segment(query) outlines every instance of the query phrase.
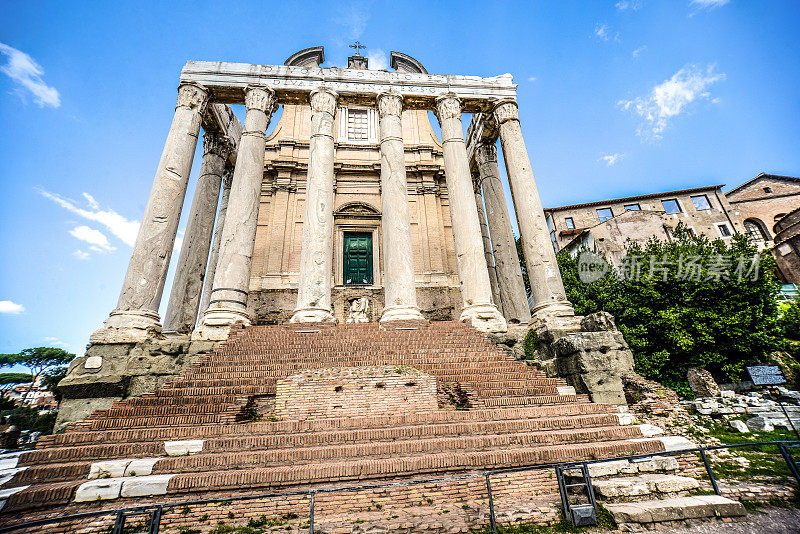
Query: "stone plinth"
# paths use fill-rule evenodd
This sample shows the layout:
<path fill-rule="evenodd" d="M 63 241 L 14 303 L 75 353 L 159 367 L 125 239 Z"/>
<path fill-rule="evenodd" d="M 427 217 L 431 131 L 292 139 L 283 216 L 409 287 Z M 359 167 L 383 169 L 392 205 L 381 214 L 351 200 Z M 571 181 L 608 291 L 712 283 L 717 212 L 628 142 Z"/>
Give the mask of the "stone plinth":
<path fill-rule="evenodd" d="M 403 366 L 358 367 L 311 370 L 279 380 L 276 386 L 275 415 L 282 419 L 299 419 L 340 417 L 432 411 L 437 409 L 436 384 L 435 378 L 410 367 Z"/>

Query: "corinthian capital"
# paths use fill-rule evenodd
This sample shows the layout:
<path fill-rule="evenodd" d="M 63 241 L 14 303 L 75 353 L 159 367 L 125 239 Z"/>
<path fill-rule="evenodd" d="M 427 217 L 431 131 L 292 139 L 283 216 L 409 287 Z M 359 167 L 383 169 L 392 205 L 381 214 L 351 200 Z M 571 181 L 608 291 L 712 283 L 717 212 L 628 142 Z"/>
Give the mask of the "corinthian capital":
<path fill-rule="evenodd" d="M 449 94 L 438 97 L 436 100 L 436 106 L 434 112 L 440 122 L 445 119 L 459 117 L 460 119 L 462 108 L 462 102 L 458 97 L 452 94 Z"/>
<path fill-rule="evenodd" d="M 478 165 L 483 165 L 489 162 L 497 162 L 497 149 L 495 145 L 487 142 L 480 142 L 475 151 L 475 160 Z"/>
<path fill-rule="evenodd" d="M 214 154 L 225 160 L 229 157 L 233 149 L 233 144 L 228 136 L 215 133 L 206 132 L 203 137 L 204 154 Z"/>
<path fill-rule="evenodd" d="M 313 112 L 325 112 L 334 116 L 338 97 L 336 92 L 329 88 L 324 86 L 321 86 L 310 93 L 310 102 Z"/>
<path fill-rule="evenodd" d="M 208 102 L 208 92 L 206 88 L 199 84 L 191 82 L 181 83 L 178 88 L 177 107 L 184 107 L 202 114 L 204 112 Z"/>
<path fill-rule="evenodd" d="M 498 124 L 499 125 L 509 120 L 519 120 L 517 103 L 513 100 L 502 100 L 495 104 L 494 115 Z"/>
<path fill-rule="evenodd" d="M 247 110 L 255 109 L 258 110 L 271 113 L 275 104 L 274 91 L 268 87 L 256 85 L 248 85 L 245 90 L 245 105 Z"/>
<path fill-rule="evenodd" d="M 400 116 L 402 112 L 403 96 L 398 93 L 383 93 L 378 95 L 377 102 L 379 114 L 382 117 L 386 115 L 391 115 Z"/>

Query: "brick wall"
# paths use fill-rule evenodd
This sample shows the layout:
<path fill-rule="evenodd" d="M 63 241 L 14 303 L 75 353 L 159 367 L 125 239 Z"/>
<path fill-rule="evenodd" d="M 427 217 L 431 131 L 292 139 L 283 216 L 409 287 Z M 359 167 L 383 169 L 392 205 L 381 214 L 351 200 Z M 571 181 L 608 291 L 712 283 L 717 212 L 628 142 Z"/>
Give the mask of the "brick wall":
<path fill-rule="evenodd" d="M 355 367 L 309 370 L 277 381 L 275 411 L 276 417 L 290 419 L 320 418 L 427 411 L 437 409 L 436 378 L 409 367 L 403 366 L 384 366 L 380 367 Z"/>

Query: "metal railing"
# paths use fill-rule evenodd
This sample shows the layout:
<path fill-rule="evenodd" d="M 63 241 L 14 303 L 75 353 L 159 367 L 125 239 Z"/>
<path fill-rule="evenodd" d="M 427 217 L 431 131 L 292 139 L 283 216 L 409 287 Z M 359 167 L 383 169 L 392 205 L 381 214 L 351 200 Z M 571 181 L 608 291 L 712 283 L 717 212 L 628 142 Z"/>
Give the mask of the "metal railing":
<path fill-rule="evenodd" d="M 150 534 L 158 534 L 163 509 L 219 503 L 228 503 L 305 495 L 309 496 L 309 534 L 314 534 L 314 518 L 315 498 L 317 494 L 325 494 L 410 486 L 424 484 L 458 481 L 485 477 L 489 511 L 490 526 L 493 532 L 497 532 L 497 524 L 491 480 L 491 476 L 557 468 L 566 469 L 616 461 L 645 459 L 653 457 L 674 456 L 699 453 L 715 494 L 721 495 L 720 489 L 707 456 L 707 452 L 726 449 L 777 446 L 792 475 L 800 487 L 800 471 L 788 448 L 800 447 L 800 440 L 785 440 L 783 441 L 766 441 L 724 445 L 716 445 L 590 460 L 536 464 L 507 468 L 487 470 L 463 474 L 392 482 L 330 487 L 317 487 L 299 490 L 253 494 L 209 499 L 200 499 L 177 502 L 164 502 L 132 507 L 127 507 L 84 512 L 52 518 L 31 521 L 10 525 L 0 526 L 0 534 L 8 533 L 30 528 L 104 516 L 115 516 L 115 523 L 111 534 L 121 534 L 124 527 L 125 517 L 131 515 L 151 515 Z"/>

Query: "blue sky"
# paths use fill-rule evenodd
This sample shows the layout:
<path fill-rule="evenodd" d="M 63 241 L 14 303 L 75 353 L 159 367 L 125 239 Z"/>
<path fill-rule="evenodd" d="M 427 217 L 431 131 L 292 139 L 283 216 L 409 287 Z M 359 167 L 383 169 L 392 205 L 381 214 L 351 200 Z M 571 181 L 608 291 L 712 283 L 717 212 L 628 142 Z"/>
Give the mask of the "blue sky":
<path fill-rule="evenodd" d="M 717 183 L 733 187 L 762 172 L 800 176 L 800 33 L 800 2 L 725 0 L 644 0 L 488 2 L 375 1 L 371 2 L 0 2 L 0 196 L 5 204 L 0 219 L 0 352 L 15 352 L 28 346 L 57 345 L 78 353 L 115 304 L 173 110 L 180 67 L 189 59 L 279 64 L 300 48 L 324 44 L 328 65 L 344 66 L 353 39 L 364 43 L 375 67 L 394 49 L 419 59 L 431 73 L 491 76 L 509 72 L 516 80 L 523 129 L 544 205 L 549 206 Z"/>

